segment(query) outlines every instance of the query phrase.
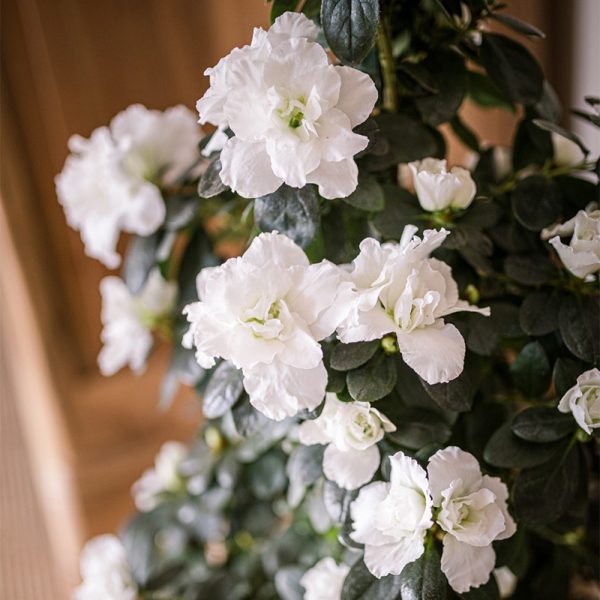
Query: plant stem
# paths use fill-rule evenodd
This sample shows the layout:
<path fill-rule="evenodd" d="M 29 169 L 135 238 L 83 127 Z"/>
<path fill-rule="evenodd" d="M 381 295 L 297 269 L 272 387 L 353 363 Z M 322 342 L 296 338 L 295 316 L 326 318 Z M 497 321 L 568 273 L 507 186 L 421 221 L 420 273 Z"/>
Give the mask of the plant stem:
<path fill-rule="evenodd" d="M 388 21 L 386 17 L 382 17 L 377 37 L 377 43 L 380 63 L 382 71 L 384 90 L 383 106 L 387 110 L 394 113 L 398 111 L 398 100 L 396 74 Z"/>

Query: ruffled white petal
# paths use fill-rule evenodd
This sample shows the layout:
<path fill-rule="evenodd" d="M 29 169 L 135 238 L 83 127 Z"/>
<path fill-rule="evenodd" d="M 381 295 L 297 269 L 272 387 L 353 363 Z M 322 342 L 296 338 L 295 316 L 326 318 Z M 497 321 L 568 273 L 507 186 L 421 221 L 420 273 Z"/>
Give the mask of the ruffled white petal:
<path fill-rule="evenodd" d="M 339 450 L 334 444 L 329 444 L 325 450 L 323 462 L 323 470 L 326 477 L 341 487 L 350 490 L 355 489 L 369 482 L 379 467 L 380 459 L 380 452 L 375 444 L 363 450 L 358 450 L 350 449 L 343 451 Z"/>
<path fill-rule="evenodd" d="M 443 550 L 441 562 L 441 570 L 445 574 L 452 589 L 458 593 L 465 593 L 470 589 L 484 584 L 488 581 L 495 564 L 496 557 L 492 546 L 482 547 L 477 547 L 459 542 L 451 534 L 446 534 L 443 541 Z"/>

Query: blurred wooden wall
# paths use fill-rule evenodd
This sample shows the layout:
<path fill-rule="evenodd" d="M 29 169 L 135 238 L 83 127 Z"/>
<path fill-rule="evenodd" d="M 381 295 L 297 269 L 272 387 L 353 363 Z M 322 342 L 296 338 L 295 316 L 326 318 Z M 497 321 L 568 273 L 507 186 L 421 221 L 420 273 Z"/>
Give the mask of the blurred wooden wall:
<path fill-rule="evenodd" d="M 80 501 L 80 533 L 85 536 L 116 529 L 131 507 L 128 487 L 150 463 L 161 441 L 172 438 L 185 439 L 193 434 L 200 417 L 197 403 L 185 394 L 166 415 L 156 409 L 157 391 L 167 348 L 158 349 L 145 376 L 138 378 L 125 371 L 108 380 L 99 375 L 96 368 L 100 329 L 98 282 L 107 273 L 99 263 L 84 256 L 79 235 L 68 228 L 55 196 L 53 178 L 61 169 L 67 153 L 67 140 L 73 132 L 87 136 L 94 128 L 107 123 L 113 115 L 135 101 L 160 110 L 180 102 L 192 108 L 208 84 L 202 73 L 231 48 L 249 42 L 253 25 L 267 25 L 268 6 L 261 0 L 2 0 L 1 65 L 2 159 L 1 211 L 6 223 L 0 246 L 3 257 L 7 244 L 14 253 L 14 268 L 1 274 L 14 323 L 29 322 L 28 335 L 39 337 L 40 360 L 25 365 L 22 357 L 30 355 L 26 345 L 20 354 L 11 352 L 12 346 L 22 344 L 18 334 L 2 335 L 16 380 L 35 380 L 43 369 L 47 370 L 46 393 L 38 393 L 55 414 L 55 432 L 62 440 L 61 457 L 72 469 L 73 497 Z M 536 44 L 535 53 L 558 73 L 553 35 L 551 3 L 540 0 L 519 0 L 512 11 L 551 33 L 549 42 Z M 513 127 L 513 118 L 496 110 L 484 113 L 469 108 L 465 120 L 490 141 L 508 142 Z M 41 417 L 25 399 L 19 398 L 34 446 L 40 429 L 28 423 Z M 23 295 L 11 294 L 13 278 L 22 277 Z M 44 456 L 38 452 L 37 469 L 45 471 Z"/>

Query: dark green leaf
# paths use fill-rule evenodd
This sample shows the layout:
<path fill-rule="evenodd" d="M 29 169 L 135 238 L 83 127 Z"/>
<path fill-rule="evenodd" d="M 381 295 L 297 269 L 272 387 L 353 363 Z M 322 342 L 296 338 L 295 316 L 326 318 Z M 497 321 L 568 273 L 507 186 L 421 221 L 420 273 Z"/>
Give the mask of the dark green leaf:
<path fill-rule="evenodd" d="M 157 254 L 161 239 L 161 234 L 158 232 L 150 236 L 145 237 L 141 236 L 134 236 L 130 241 L 125 254 L 123 269 L 123 278 L 130 292 L 134 295 L 140 293 L 151 271 L 157 264 Z"/>
<path fill-rule="evenodd" d="M 497 345 L 499 337 L 492 319 L 476 313 L 469 313 L 465 312 L 449 316 L 446 321 L 455 325 L 459 330 L 465 340 L 468 349 L 481 356 L 488 356 L 493 353 Z"/>
<path fill-rule="evenodd" d="M 600 296 L 588 296 L 582 297 L 570 296 L 563 299 L 559 313 L 559 325 L 561 336 L 567 347 L 577 358 L 595 364 L 600 363 Z"/>
<path fill-rule="evenodd" d="M 544 83 L 542 96 L 538 102 L 534 106 L 535 112 L 542 118 L 548 121 L 555 122 L 559 122 L 562 117 L 562 106 L 559 98 L 552 86 L 545 79 Z"/>
<path fill-rule="evenodd" d="M 421 221 L 425 218 L 423 211 L 416 198 L 405 189 L 394 186 L 385 186 L 386 198 L 386 202 L 384 210 L 375 216 L 372 221 L 373 226 L 383 237 L 399 240 L 406 225 L 413 224 L 418 226 Z"/>
<path fill-rule="evenodd" d="M 435 50 L 419 65 L 428 70 L 436 84 L 437 89 L 436 93 L 415 98 L 415 103 L 419 112 L 426 123 L 432 126 L 436 126 L 448 121 L 454 117 L 464 98 L 467 85 L 466 70 L 463 58 L 455 52 Z"/>
<path fill-rule="evenodd" d="M 320 222 L 319 202 L 314 186 L 308 185 L 300 189 L 290 187 L 284 184 L 274 192 L 256 199 L 254 208 L 255 220 L 261 231 L 269 232 L 275 230 L 285 234 L 302 247 L 307 246 L 315 236 Z"/>
<path fill-rule="evenodd" d="M 580 467 L 579 450 L 576 445 L 568 451 L 566 455 L 562 455 L 557 459 L 537 467 L 521 471 L 516 480 L 512 493 L 515 511 L 519 519 L 528 524 L 541 525 L 553 522 L 566 511 L 573 500 L 578 488 Z"/>
<path fill-rule="evenodd" d="M 513 144 L 513 170 L 516 171 L 523 169 L 533 164 L 540 165 L 540 166 L 553 157 L 554 149 L 550 133 L 535 126 L 529 118 L 524 118 L 518 126 Z"/>
<path fill-rule="evenodd" d="M 353 193 L 341 200 L 361 210 L 373 212 L 381 211 L 384 207 L 385 203 L 385 199 L 383 189 L 375 179 L 370 177 L 359 177 L 359 182 L 357 187 Z"/>
<path fill-rule="evenodd" d="M 210 198 L 218 195 L 228 189 L 221 179 L 220 174 L 222 167 L 220 156 L 216 156 L 209 164 L 199 180 L 198 189 L 198 195 L 203 198 Z"/>
<path fill-rule="evenodd" d="M 484 451 L 484 460 L 491 465 L 502 468 L 527 468 L 537 466 L 549 461 L 563 444 L 559 441 L 545 444 L 526 442 L 512 433 L 511 424 L 507 423 L 498 429 L 490 439 Z"/>
<path fill-rule="evenodd" d="M 272 4 L 270 14 L 270 20 L 271 24 L 280 16 L 284 13 L 289 11 L 291 12 L 295 11 L 298 4 L 298 0 L 272 0 Z"/>
<path fill-rule="evenodd" d="M 348 371 L 361 366 L 371 359 L 380 346 L 380 340 L 374 340 L 369 342 L 358 342 L 346 344 L 338 344 L 333 348 L 330 359 L 330 366 L 337 371 Z"/>
<path fill-rule="evenodd" d="M 349 371 L 346 378 L 347 387 L 350 394 L 356 401 L 372 402 L 376 401 L 384 397 L 390 393 L 394 387 L 397 379 L 397 373 L 393 358 L 380 353 L 359 368 Z"/>
<path fill-rule="evenodd" d="M 577 360 L 569 358 L 558 358 L 554 366 L 553 375 L 553 380 L 557 395 L 560 399 L 564 396 L 566 392 L 576 384 L 578 376 L 584 372 L 586 368 L 582 363 Z"/>
<path fill-rule="evenodd" d="M 237 401 L 240 397 L 243 391 L 243 378 L 241 370 L 237 369 L 232 363 L 225 361 L 220 364 L 214 372 L 209 382 L 204 395 L 203 402 L 203 411 L 206 418 L 211 419 L 217 418 L 223 416 Z"/>
<path fill-rule="evenodd" d="M 167 230 L 172 231 L 177 231 L 187 226 L 195 217 L 199 201 L 199 199 L 196 195 L 195 197 L 175 197 L 171 198 L 166 201 L 166 213 L 164 225 Z"/>
<path fill-rule="evenodd" d="M 514 214 L 521 224 L 528 229 L 538 231 L 547 226 L 556 222 L 561 213 L 560 191 L 557 184 L 553 180 L 540 175 L 532 175 L 522 180 L 512 194 L 512 203 Z"/>
<path fill-rule="evenodd" d="M 480 151 L 479 141 L 475 133 L 462 121 L 458 115 L 455 115 L 450 122 L 452 129 L 457 136 L 466 147 L 476 152 Z"/>
<path fill-rule="evenodd" d="M 258 432 L 269 424 L 269 419 L 253 407 L 246 397 L 244 399 L 237 403 L 232 410 L 232 415 L 237 433 L 245 438 Z"/>
<path fill-rule="evenodd" d="M 326 391 L 333 393 L 339 393 L 343 391 L 346 385 L 345 380 L 345 373 L 341 371 L 337 371 L 332 368 L 328 368 L 328 378 Z"/>
<path fill-rule="evenodd" d="M 503 214 L 502 208 L 495 202 L 487 200 L 475 200 L 463 215 L 460 216 L 460 223 L 486 229 L 494 226 L 501 218 Z"/>
<path fill-rule="evenodd" d="M 415 450 L 434 443 L 443 444 L 450 438 L 451 430 L 447 423 L 438 415 L 430 411 L 416 408 L 406 408 L 399 411 L 394 415 L 394 419 L 397 429 L 393 432 L 387 434 L 388 437 L 404 447 Z"/>
<path fill-rule="evenodd" d="M 572 416 L 560 413 L 556 408 L 546 407 L 531 407 L 518 414 L 513 421 L 511 429 L 514 434 L 526 441 L 540 443 L 545 443 L 559 440 L 567 436 L 573 431 L 574 423 Z"/>
<path fill-rule="evenodd" d="M 468 71 L 468 94 L 475 103 L 487 108 L 500 108 L 513 113 L 516 112 L 515 106 L 506 98 L 491 79 L 484 74 L 474 71 Z"/>
<path fill-rule="evenodd" d="M 361 62 L 367 55 L 374 43 L 379 23 L 379 0 L 323 0 L 321 8 L 321 23 L 325 37 L 329 46 L 333 52 L 342 62 L 353 65 Z"/>
<path fill-rule="evenodd" d="M 401 590 L 401 580 L 400 576 L 387 576 L 379 579 L 370 573 L 362 560 L 358 560 L 350 570 L 344 582 L 341 596 L 341 600 L 393 600 L 398 597 Z"/>
<path fill-rule="evenodd" d="M 248 482 L 255 497 L 261 500 L 269 500 L 284 491 L 287 484 L 287 479 L 285 465 L 285 455 L 281 452 L 271 452 L 265 454 L 261 457 L 249 467 L 249 477 Z"/>
<path fill-rule="evenodd" d="M 496 567 L 506 566 L 519 578 L 524 577 L 527 571 L 529 565 L 530 557 L 529 545 L 525 528 L 518 527 L 516 533 L 510 538 L 494 542 L 493 546 L 496 553 Z"/>
<path fill-rule="evenodd" d="M 544 39 L 546 36 L 541 30 L 534 26 L 509 15 L 497 13 L 491 13 L 491 17 L 517 32 L 527 36 Z"/>
<path fill-rule="evenodd" d="M 322 463 L 325 446 L 321 445 L 298 445 L 292 452 L 288 461 L 287 468 L 287 473 L 290 479 L 298 485 L 306 486 L 315 482 L 322 474 Z"/>
<path fill-rule="evenodd" d="M 447 588 L 447 583 L 446 578 L 441 570 L 439 552 L 434 546 L 425 552 L 419 559 L 407 565 L 403 570 L 400 576 L 401 582 L 401 600 L 444 600 L 447 596 L 446 592 Z"/>
<path fill-rule="evenodd" d="M 552 262 L 546 256 L 538 254 L 531 254 L 529 255 L 523 255 L 509 256 L 505 261 L 505 271 L 507 275 L 520 284 L 534 286 L 540 285 L 554 280 L 558 275 L 558 271 Z"/>
<path fill-rule="evenodd" d="M 482 33 L 481 59 L 486 70 L 490 77 L 503 92 L 512 100 L 527 105 L 535 104 L 542 95 L 544 78 L 542 70 L 539 64 L 526 48 L 517 42 L 504 36 L 492 33 Z"/>
<path fill-rule="evenodd" d="M 561 127 L 555 123 L 542 119 L 534 119 L 533 123 L 541 129 L 557 134 L 573 142 L 578 145 L 584 154 L 588 154 L 589 150 L 583 143 L 579 137 L 573 133 Z"/>
<path fill-rule="evenodd" d="M 542 345 L 538 342 L 534 341 L 523 347 L 510 369 L 513 379 L 517 387 L 528 397 L 535 397 L 543 394 L 548 388 L 550 384 L 551 373 L 551 369 L 547 355 Z"/>
<path fill-rule="evenodd" d="M 462 372 L 457 378 L 447 383 L 442 383 L 431 385 L 421 379 L 421 382 L 424 388 L 430 396 L 441 408 L 458 412 L 464 412 L 470 409 L 478 386 L 478 382 L 474 374 L 475 369 L 467 368 L 467 362 Z"/>
<path fill-rule="evenodd" d="M 507 302 L 490 302 L 489 305 L 491 312 L 490 318 L 496 331 L 501 337 L 508 338 L 517 338 L 521 337 L 525 334 L 520 327 L 518 315 L 519 310 L 518 307 Z"/>
<path fill-rule="evenodd" d="M 519 323 L 524 332 L 532 336 L 539 336 L 548 334 L 555 330 L 558 326 L 558 315 L 560 304 L 560 296 L 555 293 L 550 293 L 542 291 L 533 291 L 526 297 L 521 305 L 519 313 Z"/>

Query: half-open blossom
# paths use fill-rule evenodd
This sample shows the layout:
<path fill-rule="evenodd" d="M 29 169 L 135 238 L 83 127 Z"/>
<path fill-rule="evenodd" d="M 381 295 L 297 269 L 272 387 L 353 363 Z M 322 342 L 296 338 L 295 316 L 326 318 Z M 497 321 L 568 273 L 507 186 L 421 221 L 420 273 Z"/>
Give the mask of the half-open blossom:
<path fill-rule="evenodd" d="M 156 231 L 165 219 L 165 206 L 159 186 L 169 185 L 195 161 L 200 132 L 192 112 L 182 106 L 173 107 L 164 112 L 149 110 L 140 105 L 133 105 L 115 117 L 109 126 L 96 129 L 88 139 L 75 135 L 69 139 L 70 156 L 66 160 L 63 170 L 56 178 L 57 195 L 64 209 L 69 225 L 80 232 L 88 255 L 97 259 L 110 268 L 116 268 L 120 263 L 120 257 L 115 249 L 121 231 L 146 236 Z"/>
<path fill-rule="evenodd" d="M 252 198 L 272 193 L 284 183 L 299 188 L 309 183 L 317 184 L 321 195 L 327 198 L 346 197 L 357 187 L 358 170 L 353 157 L 367 146 L 368 138 L 353 132 L 353 128 L 367 119 L 377 99 L 377 90 L 368 75 L 350 67 L 330 65 L 325 51 L 316 41 L 317 27 L 302 14 L 288 12 L 279 17 L 268 31 L 255 29 L 251 45 L 235 49 L 215 66 L 205 72 L 210 78 L 210 88 L 197 104 L 201 122 L 230 127 L 234 134 L 225 144 L 221 154 L 222 169 L 220 175 L 223 182 L 242 196 Z"/>
<path fill-rule="evenodd" d="M 569 271 L 579 278 L 586 278 L 600 270 L 600 210 L 596 203 L 590 203 L 585 210 L 581 210 L 572 218 L 561 224 L 542 230 L 541 237 L 552 245 L 558 254 L 562 262 Z M 560 237 L 572 236 L 568 245 L 563 243 Z"/>
<path fill-rule="evenodd" d="M 319 342 L 334 331 L 344 313 L 340 299 L 349 287 L 342 270 L 326 261 L 311 266 L 303 250 L 287 237 L 277 233 L 263 233 L 256 238 L 242 257 L 230 259 L 221 266 L 202 270 L 197 280 L 199 302 L 188 305 L 184 310 L 191 325 L 183 343 L 188 347 L 195 346 L 198 363 L 206 369 L 214 365 L 216 356 L 228 360 L 243 371 L 245 388 L 253 405 L 267 416 L 276 420 L 295 415 L 301 408 L 314 409 L 324 399 L 327 376 L 322 360 L 322 350 Z"/>
<path fill-rule="evenodd" d="M 370 237 L 360 243 L 360 253 L 354 261 L 350 275 L 353 282 L 354 295 L 348 315 L 338 329 L 338 337 L 345 343 L 378 339 L 388 334 L 396 334 L 400 351 L 405 362 L 430 384 L 450 381 L 461 373 L 464 366 L 465 342 L 455 325 L 444 323 L 444 317 L 459 311 L 471 311 L 489 315 L 489 309 L 480 309 L 459 299 L 458 287 L 447 264 L 428 255 L 439 246 L 450 232 L 443 230 L 425 230 L 422 239 L 414 235 L 416 227 L 407 226 L 399 243 L 381 244 Z"/>
<path fill-rule="evenodd" d="M 141 511 L 150 511 L 158 505 L 161 495 L 171 492 L 177 492 L 182 487 L 182 478 L 178 468 L 187 455 L 187 448 L 179 442 L 170 441 L 163 444 L 155 459 L 154 468 L 147 469 L 137 481 L 132 485 L 132 492 L 136 506 Z"/>
<path fill-rule="evenodd" d="M 322 412 L 316 419 L 303 422 L 299 429 L 299 439 L 302 444 L 328 444 L 323 457 L 323 470 L 326 477 L 345 489 L 355 489 L 371 480 L 380 465 L 380 453 L 376 443 L 383 439 L 384 433 L 397 429 L 390 420 L 367 402 L 340 402 L 335 395 L 330 393 L 327 397 Z"/>
<path fill-rule="evenodd" d="M 341 600 L 342 589 L 345 578 L 349 571 L 349 566 L 343 563 L 338 565 L 332 557 L 326 557 L 317 562 L 314 566 L 306 571 L 300 580 L 300 585 L 305 589 L 304 600 Z"/>
<path fill-rule="evenodd" d="M 131 294 L 124 281 L 114 276 L 105 277 L 100 284 L 102 299 L 102 309 L 101 316 L 103 327 L 101 338 L 104 345 L 98 357 L 98 362 L 101 372 L 108 377 L 127 365 L 135 372 L 141 372 L 144 368 L 147 356 L 153 344 L 152 330 L 159 326 L 173 309 L 177 293 L 176 283 L 164 280 L 157 268 L 150 273 L 141 291 L 136 295 Z"/>
<path fill-rule="evenodd" d="M 116 536 L 106 534 L 94 538 L 87 542 L 80 557 L 80 572 L 83 581 L 74 592 L 72 600 L 137 600 L 137 587 L 134 582 L 123 545 Z"/>
<path fill-rule="evenodd" d="M 579 145 L 573 141 L 557 133 L 552 132 L 551 136 L 553 148 L 554 163 L 558 166 L 566 167 L 573 166 L 580 164 L 584 161 L 585 155 Z"/>
<path fill-rule="evenodd" d="M 564 413 L 571 412 L 578 425 L 588 434 L 591 435 L 593 429 L 600 428 L 600 370 L 594 368 L 583 373 L 578 377 L 576 385 L 569 389 L 562 398 L 558 406 L 558 410 Z"/>
<path fill-rule="evenodd" d="M 426 473 L 415 460 L 399 452 L 389 458 L 391 465 L 391 475 L 390 482 L 376 482 L 363 487 L 350 509 L 353 530 L 349 536 L 355 541 L 365 545 L 364 554 L 364 562 L 372 574 L 379 578 L 388 574 L 399 575 L 406 565 L 418 559 L 424 553 L 424 541 L 426 532 L 432 525 L 432 505 Z"/>
<path fill-rule="evenodd" d="M 482 475 L 478 461 L 474 456 L 456 447 L 449 447 L 435 453 L 431 458 L 427 468 L 433 505 L 438 509 L 436 522 L 446 534 L 443 539 L 443 549 L 441 567 L 451 587 L 458 593 L 464 593 L 473 587 L 477 587 L 487 582 L 494 567 L 496 558 L 491 542 L 508 538 L 514 534 L 516 526 L 507 509 L 508 489 L 499 478 Z"/>
<path fill-rule="evenodd" d="M 471 204 L 476 192 L 476 187 L 469 171 L 461 167 L 454 167 L 448 171 L 446 161 L 432 158 L 427 158 L 422 160 L 408 163 L 413 177 L 413 182 L 421 208 L 431 212 L 444 210 L 448 208 L 465 209 Z"/>

